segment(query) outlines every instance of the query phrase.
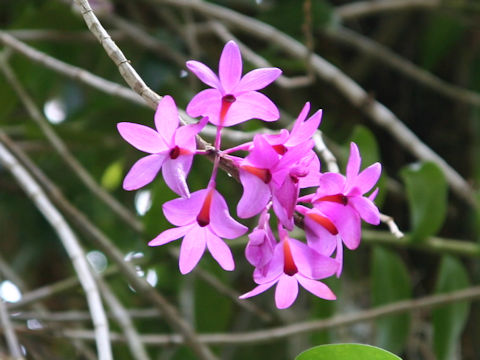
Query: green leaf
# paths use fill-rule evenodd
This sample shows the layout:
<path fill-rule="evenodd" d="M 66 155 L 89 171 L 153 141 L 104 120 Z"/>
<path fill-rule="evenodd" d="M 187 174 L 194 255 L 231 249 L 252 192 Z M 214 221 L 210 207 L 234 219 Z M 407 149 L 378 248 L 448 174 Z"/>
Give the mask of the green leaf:
<path fill-rule="evenodd" d="M 123 166 L 121 161 L 115 161 L 108 166 L 105 170 L 101 179 L 101 186 L 108 190 L 112 191 L 118 188 L 121 183 L 123 176 Z"/>
<path fill-rule="evenodd" d="M 401 174 L 405 183 L 410 210 L 411 234 L 413 241 L 417 241 L 422 240 L 437 233 L 441 227 L 444 221 L 446 213 L 447 197 L 447 185 L 443 174 L 436 164 L 428 162 L 420 164 L 415 164 L 403 169 Z"/>
<path fill-rule="evenodd" d="M 381 305 L 405 299 L 411 298 L 411 283 L 408 271 L 402 259 L 395 252 L 379 247 L 375 247 L 373 251 L 372 292 L 373 290 L 372 299 L 375 306 Z M 379 346 L 395 353 L 400 353 L 403 349 L 409 333 L 410 318 L 410 314 L 401 314 L 397 315 L 387 316 L 376 320 L 376 339 L 375 344 Z"/>
<path fill-rule="evenodd" d="M 465 302 L 458 302 L 443 306 L 433 311 L 433 321 L 434 335 L 433 339 L 435 352 L 438 360 L 445 360 L 452 359 L 458 345 L 460 336 L 466 322 L 469 311 L 469 303 Z M 444 293 L 468 287 L 470 283 L 466 270 L 459 260 L 449 255 L 443 257 L 440 268 L 435 289 L 435 293 Z"/>
<path fill-rule="evenodd" d="M 312 348 L 303 352 L 296 357 L 295 360 L 402 360 L 399 357 L 385 350 L 368 345 L 358 344 L 331 344 L 329 345 L 323 345 Z"/>

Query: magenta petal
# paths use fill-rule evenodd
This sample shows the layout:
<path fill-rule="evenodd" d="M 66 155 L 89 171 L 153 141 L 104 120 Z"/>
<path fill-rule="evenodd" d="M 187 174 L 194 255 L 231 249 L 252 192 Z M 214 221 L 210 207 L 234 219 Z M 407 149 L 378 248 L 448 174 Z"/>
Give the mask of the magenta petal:
<path fill-rule="evenodd" d="M 240 80 L 242 72 L 242 62 L 240 50 L 237 44 L 233 41 L 229 41 L 225 46 L 220 57 L 219 66 L 219 74 L 220 82 L 225 93 L 224 95 L 231 94 L 232 90 L 236 87 Z"/>
<path fill-rule="evenodd" d="M 343 175 L 335 173 L 325 173 L 320 176 L 319 182 L 319 186 L 317 190 L 317 195 L 320 197 L 326 195 L 333 195 L 338 194 L 343 192 L 345 185 L 345 178 Z"/>
<path fill-rule="evenodd" d="M 279 160 L 279 156 L 278 154 L 267 141 L 265 137 L 261 135 L 255 135 L 254 140 L 254 144 L 253 148 L 250 153 L 247 157 L 248 163 L 256 167 L 266 169 L 271 169 L 277 164 Z"/>
<path fill-rule="evenodd" d="M 378 225 L 380 222 L 380 214 L 378 209 L 373 203 L 373 202 L 366 198 L 359 196 L 354 197 L 349 197 L 349 204 L 353 206 L 353 207 L 359 214 L 362 219 L 368 223 L 374 225 Z"/>
<path fill-rule="evenodd" d="M 208 122 L 208 117 L 203 117 L 201 121 L 195 124 L 191 124 L 184 126 L 178 128 L 175 134 L 175 145 L 184 150 L 194 153 L 196 149 L 196 136 L 205 126 Z"/>
<path fill-rule="evenodd" d="M 268 185 L 264 183 L 261 179 L 254 175 L 240 169 L 240 178 L 243 188 L 243 194 L 237 206 L 237 213 L 240 218 L 249 218 L 261 212 L 266 206 L 271 197 L 270 189 Z"/>
<path fill-rule="evenodd" d="M 262 267 L 266 265 L 271 259 L 273 255 L 274 246 L 274 241 L 271 237 L 271 230 L 260 229 L 256 228 L 248 236 L 249 240 L 245 249 L 245 256 L 250 263 L 255 267 Z"/>
<path fill-rule="evenodd" d="M 248 228 L 234 220 L 229 213 L 228 207 L 224 199 L 221 194 L 216 190 L 213 195 L 210 212 L 210 226 L 217 235 L 223 238 L 232 239 L 236 238 L 246 233 Z"/>
<path fill-rule="evenodd" d="M 336 298 L 335 294 L 331 291 L 329 287 L 322 282 L 309 279 L 300 275 L 296 275 L 296 278 L 303 288 L 315 295 L 323 299 L 330 300 L 335 300 Z"/>
<path fill-rule="evenodd" d="M 363 170 L 357 177 L 354 186 L 360 189 L 362 195 L 367 192 L 370 191 L 377 182 L 381 174 L 381 167 L 380 163 L 375 163 Z"/>
<path fill-rule="evenodd" d="M 177 194 L 185 198 L 189 198 L 190 194 L 186 180 L 187 175 L 190 170 L 193 159 L 193 155 L 181 155 L 175 159 L 167 158 L 163 164 L 162 173 L 164 179 L 169 188 Z"/>
<path fill-rule="evenodd" d="M 278 109 L 272 101 L 266 96 L 258 92 L 252 91 L 237 96 L 235 102 L 233 103 L 228 111 L 225 121 L 225 126 L 232 126 L 247 120 L 254 119 L 260 119 L 266 121 L 275 121 L 280 117 Z"/>
<path fill-rule="evenodd" d="M 235 266 L 232 254 L 230 249 L 224 241 L 212 233 L 208 231 L 207 238 L 207 245 L 208 249 L 212 256 L 224 270 L 229 271 L 234 270 Z"/>
<path fill-rule="evenodd" d="M 305 216 L 304 223 L 305 221 L 305 229 L 307 241 L 309 246 L 317 252 L 326 256 L 330 256 L 334 252 L 336 244 L 336 235 L 333 235 L 321 225 L 312 220 L 309 216 Z M 315 209 L 312 209 L 313 212 L 319 212 Z"/>
<path fill-rule="evenodd" d="M 359 172 L 361 163 L 361 159 L 358 147 L 357 146 L 354 142 L 350 142 L 350 154 L 346 169 L 346 175 L 348 184 L 349 183 L 355 180 Z"/>
<path fill-rule="evenodd" d="M 149 153 L 156 153 L 161 152 L 167 150 L 167 145 L 160 135 L 153 129 L 143 125 L 126 122 L 122 122 L 117 124 L 117 128 L 121 136 L 130 144 L 136 148 L 142 151 Z"/>
<path fill-rule="evenodd" d="M 162 208 L 165 216 L 170 223 L 177 226 L 181 226 L 186 225 L 192 223 L 196 223 L 196 219 L 205 199 L 206 193 L 207 190 L 204 189 L 193 192 L 189 198 L 179 198 L 171 200 L 163 204 Z"/>
<path fill-rule="evenodd" d="M 275 296 L 275 301 L 277 308 L 282 309 L 290 307 L 293 303 L 297 297 L 298 293 L 298 283 L 296 277 L 286 275 L 282 275 L 279 280 L 276 287 Z"/>
<path fill-rule="evenodd" d="M 284 274 L 284 260 L 283 243 L 277 243 L 275 246 L 273 255 L 269 263 L 265 267 L 265 269 L 260 269 L 257 267 L 254 272 L 253 276 L 256 283 L 259 284 L 267 283 L 279 278 L 280 276 Z"/>
<path fill-rule="evenodd" d="M 179 123 L 178 113 L 177 108 L 173 99 L 171 96 L 164 96 L 159 103 L 156 111 L 154 117 L 155 124 L 158 132 L 169 146 L 173 146 L 173 138 L 175 131 L 178 127 Z"/>
<path fill-rule="evenodd" d="M 249 91 L 259 90 L 265 87 L 271 83 L 277 78 L 281 75 L 282 71 L 277 68 L 259 68 L 251 71 L 244 75 L 237 87 L 234 90 L 235 93 L 239 93 Z"/>
<path fill-rule="evenodd" d="M 170 242 L 174 240 L 176 240 L 182 237 L 190 230 L 191 226 L 186 225 L 188 226 L 184 226 L 175 228 L 168 229 L 164 231 L 148 243 L 148 246 L 158 246 L 163 245 Z"/>
<path fill-rule="evenodd" d="M 255 296 L 267 290 L 272 287 L 275 283 L 275 281 L 271 281 L 273 282 L 266 283 L 259 285 L 249 292 L 248 292 L 244 294 L 239 297 L 241 299 L 249 298 L 250 297 Z"/>
<path fill-rule="evenodd" d="M 149 155 L 138 160 L 132 167 L 126 176 L 123 183 L 123 188 L 130 191 L 138 189 L 150 183 L 155 177 L 162 166 L 163 162 L 166 157 L 166 154 L 152 154 L 154 155 Z"/>
<path fill-rule="evenodd" d="M 214 88 L 220 88 L 220 84 L 218 78 L 211 69 L 202 63 L 197 61 L 191 60 L 193 61 L 187 61 L 186 64 L 187 68 L 195 74 L 201 81 L 210 86 Z"/>
<path fill-rule="evenodd" d="M 318 253 L 308 246 L 301 242 L 295 239 L 291 239 L 289 243 L 295 263 L 300 273 L 308 277 L 319 279 L 325 278 L 335 274 L 338 268 L 337 262 L 329 257 Z M 335 243 L 336 245 L 336 238 Z"/>
<path fill-rule="evenodd" d="M 208 116 L 211 123 L 215 125 L 219 125 L 219 117 L 221 106 L 222 99 L 222 95 L 219 90 L 215 89 L 207 89 L 200 92 L 194 96 L 187 106 L 186 111 L 189 116 L 193 117 L 204 116 Z"/>
<path fill-rule="evenodd" d="M 337 209 L 332 214 L 327 211 L 324 211 L 333 221 L 339 231 L 340 235 L 348 249 L 353 250 L 357 248 L 360 243 L 361 235 L 361 222 L 359 214 L 350 206 L 344 206 L 340 204 L 330 204 L 330 207 Z"/>
<path fill-rule="evenodd" d="M 179 266 L 181 274 L 186 274 L 193 270 L 193 268 L 197 265 L 205 250 L 206 245 L 207 241 L 207 235 L 208 229 L 194 226 L 185 236 L 180 249 Z"/>
<path fill-rule="evenodd" d="M 307 139 L 311 138 L 315 132 L 318 128 L 322 117 L 322 110 L 319 110 L 306 121 L 299 124 L 296 121 L 294 128 L 292 129 L 291 136 L 287 144 L 289 146 L 293 146 L 298 144 Z"/>
<path fill-rule="evenodd" d="M 307 156 L 311 156 L 311 160 L 308 166 L 308 172 L 307 176 L 299 178 L 299 187 L 302 188 L 317 186 L 319 185 L 320 175 L 321 177 L 320 170 L 320 161 L 316 154 L 312 150 Z"/>

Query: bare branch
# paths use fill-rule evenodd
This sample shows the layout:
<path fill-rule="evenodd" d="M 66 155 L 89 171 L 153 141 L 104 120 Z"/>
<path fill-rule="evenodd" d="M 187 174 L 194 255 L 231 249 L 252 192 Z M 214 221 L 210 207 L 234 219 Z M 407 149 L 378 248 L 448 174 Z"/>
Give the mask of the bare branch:
<path fill-rule="evenodd" d="M 399 56 L 380 44 L 351 30 L 339 26 L 325 31 L 326 35 L 335 40 L 348 45 L 382 62 L 411 79 L 443 95 L 452 99 L 476 106 L 480 106 L 480 94 L 448 83 L 429 72 L 417 66 L 406 59 Z"/>
<path fill-rule="evenodd" d="M 108 337 L 108 324 L 100 297 L 96 285 L 89 268 L 83 251 L 75 235 L 61 214 L 52 204 L 44 192 L 33 178 L 4 145 L 5 134 L 0 131 L 0 161 L 12 174 L 43 215 L 52 226 L 58 235 L 73 264 L 86 295 L 88 304 L 90 309 L 95 330 L 98 355 L 101 360 L 107 360 L 112 359 L 110 343 Z"/>
<path fill-rule="evenodd" d="M 412 300 L 405 300 L 350 314 L 339 315 L 324 319 L 306 321 L 284 326 L 248 332 L 240 332 L 232 334 L 202 334 L 198 337 L 203 343 L 219 345 L 232 344 L 246 344 L 250 346 L 254 344 L 274 342 L 295 335 L 348 326 L 362 322 L 369 321 L 385 316 L 402 313 L 422 310 L 428 311 L 441 306 L 456 302 L 477 300 L 480 296 L 480 285 L 447 293 L 427 296 Z M 178 335 L 151 334 L 141 336 L 142 341 L 147 345 L 161 346 L 178 344 L 182 344 L 182 337 Z M 92 340 L 93 338 L 91 331 L 61 330 L 52 335 L 60 337 Z M 111 332 L 110 336 L 112 342 L 125 342 L 125 337 Z"/>
<path fill-rule="evenodd" d="M 121 204 L 112 196 L 97 184 L 97 183 L 90 174 L 83 166 L 73 155 L 69 150 L 63 141 L 56 133 L 41 113 L 31 97 L 26 91 L 9 65 L 7 61 L 0 56 L 0 68 L 9 83 L 16 92 L 30 116 L 36 123 L 52 146 L 67 165 L 78 177 L 89 190 L 104 203 L 122 220 L 138 231 L 142 231 L 143 227 L 141 222 L 137 220 L 135 215 Z"/>
<path fill-rule="evenodd" d="M 403 10 L 402 11 L 420 8 L 432 8 L 437 7 L 442 4 L 440 0 L 371 0 L 367 1 L 361 1 L 349 3 L 336 7 L 334 14 L 342 20 L 348 20 L 380 13 Z"/>
<path fill-rule="evenodd" d="M 8 348 L 12 358 L 12 360 L 19 360 L 24 359 L 18 339 L 14 329 L 13 328 L 3 299 L 0 299 L 0 323 L 3 329 L 3 331 Z"/>

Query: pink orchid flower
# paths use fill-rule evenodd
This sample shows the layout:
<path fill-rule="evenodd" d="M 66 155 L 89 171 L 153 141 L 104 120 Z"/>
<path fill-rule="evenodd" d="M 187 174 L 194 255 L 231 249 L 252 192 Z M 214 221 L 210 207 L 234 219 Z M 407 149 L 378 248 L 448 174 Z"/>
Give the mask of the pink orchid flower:
<path fill-rule="evenodd" d="M 256 135 L 254 139 L 254 145 L 249 155 L 239 162 L 239 175 L 243 188 L 243 194 L 237 206 L 237 212 L 240 217 L 245 218 L 251 217 L 261 212 L 273 197 L 273 208 L 282 223 L 290 230 L 293 226 L 293 214 L 299 191 L 298 178 L 308 174 L 308 166 L 302 163 L 313 145 L 312 141 L 306 141 L 293 147 L 283 155 L 278 154 L 262 135 Z"/>
<path fill-rule="evenodd" d="M 324 173 L 320 178 L 320 183 L 316 193 L 312 199 L 314 206 L 329 218 L 335 225 L 344 243 L 348 249 L 352 250 L 357 248 L 360 242 L 361 232 L 361 219 L 370 224 L 377 225 L 380 223 L 380 214 L 378 209 L 373 202 L 376 192 L 366 198 L 364 194 L 370 191 L 377 182 L 381 173 L 381 164 L 375 163 L 360 172 L 361 159 L 358 148 L 353 141 L 350 146 L 350 156 L 347 164 L 346 177 L 340 174 L 334 173 Z"/>
<path fill-rule="evenodd" d="M 191 60 L 186 63 L 187 67 L 203 82 L 211 87 L 195 95 L 186 108 L 187 114 L 193 117 L 202 116 L 208 116 L 211 123 L 221 127 L 231 126 L 256 117 L 265 121 L 276 121 L 279 117 L 279 110 L 268 97 L 256 91 L 261 89 L 273 82 L 282 72 L 277 68 L 264 68 L 252 70 L 242 77 L 242 60 L 238 45 L 233 41 L 229 41 L 225 46 L 222 52 L 219 63 L 219 76 L 217 77 L 211 69 L 201 62 Z"/>
<path fill-rule="evenodd" d="M 277 308 L 282 309 L 290 307 L 298 296 L 298 284 L 313 294 L 321 298 L 329 300 L 335 300 L 336 296 L 327 285 L 317 280 L 329 277 L 337 271 L 338 265 L 336 261 L 326 256 L 319 254 L 305 244 L 295 239 L 289 237 L 285 230 L 279 228 L 279 235 L 282 240 L 275 245 L 273 256 L 265 271 L 261 271 L 257 268 L 254 272 L 254 281 L 259 285 L 251 291 L 239 297 L 242 299 L 247 298 L 260 294 L 276 284 L 275 297 L 275 301 Z"/>
<path fill-rule="evenodd" d="M 163 203 L 163 211 L 168 221 L 178 227 L 165 230 L 154 239 L 149 242 L 148 246 L 160 246 L 183 237 L 180 250 L 179 267 L 182 274 L 190 273 L 197 264 L 207 248 L 213 257 L 224 270 L 231 271 L 235 268 L 232 254 L 229 248 L 221 238 L 231 239 L 239 237 L 246 232 L 247 228 L 233 219 L 229 214 L 227 205 L 223 197 L 212 185 L 207 188 L 193 192 L 189 198 L 179 198 Z"/>
<path fill-rule="evenodd" d="M 161 169 L 165 182 L 174 192 L 183 197 L 189 197 L 189 190 L 186 182 L 186 178 L 191 167 L 196 148 L 196 135 L 206 124 L 208 120 L 204 118 L 196 124 L 179 127 L 179 120 L 177 108 L 172 97 L 166 95 L 158 105 L 154 118 L 156 130 L 140 124 L 125 122 L 117 123 L 117 128 L 121 136 L 134 147 L 151 155 L 143 157 L 134 164 L 124 179 L 123 186 L 124 190 L 136 190 L 150 183 Z"/>

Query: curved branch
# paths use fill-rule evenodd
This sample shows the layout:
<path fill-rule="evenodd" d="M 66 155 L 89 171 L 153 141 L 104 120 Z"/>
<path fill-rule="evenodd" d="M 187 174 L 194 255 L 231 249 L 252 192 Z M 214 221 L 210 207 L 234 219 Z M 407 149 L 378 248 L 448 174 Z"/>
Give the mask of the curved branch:
<path fill-rule="evenodd" d="M 95 330 L 98 354 L 101 360 L 108 360 L 112 359 L 111 348 L 108 336 L 109 332 L 108 323 L 98 291 L 97 287 L 85 257 L 83 250 L 80 245 L 77 238 L 61 214 L 52 204 L 44 192 L 33 178 L 3 144 L 0 144 L 0 161 L 12 174 L 43 215 L 52 226 L 58 235 L 72 262 L 86 295 L 88 304 L 90 309 Z M 3 132 L 0 132 L 2 138 L 5 136 Z"/>
<path fill-rule="evenodd" d="M 348 20 L 380 13 L 392 11 L 417 9 L 418 8 L 433 8 L 441 5 L 441 0 L 374 0 L 372 1 L 362 1 L 354 2 L 339 6 L 335 8 L 335 15 L 342 20 Z"/>

